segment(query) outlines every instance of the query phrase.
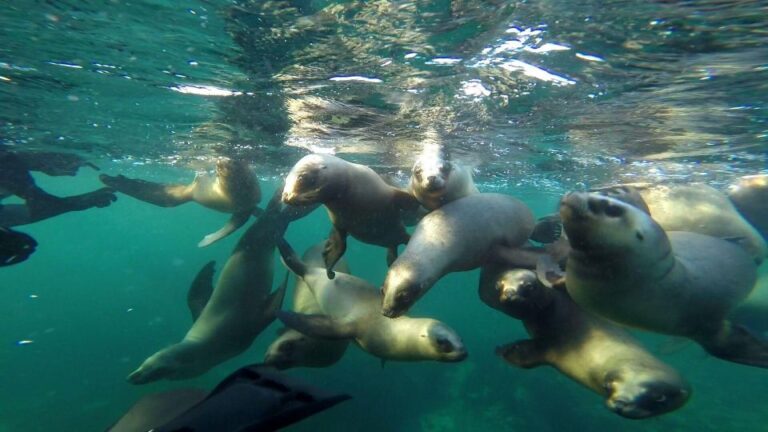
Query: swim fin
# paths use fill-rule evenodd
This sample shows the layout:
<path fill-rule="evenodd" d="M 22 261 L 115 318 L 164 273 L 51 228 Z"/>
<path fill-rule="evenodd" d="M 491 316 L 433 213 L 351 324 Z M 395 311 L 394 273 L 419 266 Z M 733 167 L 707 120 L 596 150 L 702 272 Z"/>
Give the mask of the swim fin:
<path fill-rule="evenodd" d="M 0 227 L 0 267 L 16 264 L 24 261 L 29 258 L 31 254 L 35 252 L 38 243 L 30 236 L 26 234 L 6 228 Z"/>

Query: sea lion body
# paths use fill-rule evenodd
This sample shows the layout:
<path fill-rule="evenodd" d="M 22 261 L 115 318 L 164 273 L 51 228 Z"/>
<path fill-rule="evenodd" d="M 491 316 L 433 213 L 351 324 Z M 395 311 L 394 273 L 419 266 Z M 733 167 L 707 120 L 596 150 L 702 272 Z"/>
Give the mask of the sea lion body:
<path fill-rule="evenodd" d="M 707 185 L 694 183 L 682 185 L 634 185 L 619 186 L 603 189 L 602 193 L 634 205 L 646 211 L 665 231 L 685 231 L 703 234 L 715 237 L 735 239 L 759 263 L 768 255 L 768 246 L 764 238 L 747 219 L 746 220 L 725 194 Z"/>
<path fill-rule="evenodd" d="M 379 358 L 389 360 L 409 361 L 432 360 L 453 362 L 463 360 L 466 356 L 466 351 L 460 337 L 448 326 L 433 319 L 404 317 L 389 319 L 380 314 L 381 294 L 376 288 L 362 279 L 343 273 L 338 273 L 334 279 L 329 280 L 323 268 L 307 266 L 299 261 L 288 245 L 283 242 L 278 245 L 284 260 L 291 270 L 305 281 L 314 295 L 323 315 L 312 315 L 281 312 L 277 316 L 288 326 L 313 336 L 341 339 L 353 339 L 362 349 Z"/>
<path fill-rule="evenodd" d="M 290 219 L 288 215 L 276 209 L 268 208 L 263 216 L 247 230 L 230 256 L 222 270 L 215 288 L 206 304 L 181 342 L 163 349 L 146 359 L 138 369 L 128 376 L 129 383 L 143 384 L 165 378 L 173 380 L 189 378 L 200 375 L 219 363 L 237 355 L 249 347 L 255 338 L 272 322 L 285 294 L 285 282 L 276 292 L 272 292 L 275 240 L 284 232 Z"/>
<path fill-rule="evenodd" d="M 225 159 L 216 162 L 216 177 L 211 176 L 207 173 L 198 173 L 190 185 L 168 184 L 161 184 L 138 179 L 132 179 L 121 175 L 117 176 L 100 175 L 100 180 L 109 187 L 140 200 L 162 207 L 173 207 L 193 201 L 207 208 L 226 213 L 232 214 L 231 219 L 219 230 L 205 236 L 197 246 L 205 247 L 227 236 L 245 224 L 251 215 L 258 211 L 257 206 L 261 198 L 261 191 L 258 181 L 250 167 L 244 161 Z"/>
<path fill-rule="evenodd" d="M 324 255 L 327 269 L 331 278 L 333 266 L 344 253 L 346 249 L 346 238 L 348 234 L 365 243 L 386 247 L 389 251 L 388 259 L 391 263 L 397 253 L 397 246 L 406 243 L 409 238 L 401 218 L 401 209 L 415 209 L 418 205 L 417 200 L 406 192 L 389 185 L 371 169 L 363 165 L 351 163 L 339 158 L 328 155 L 313 154 L 304 157 L 296 163 L 287 176 L 282 198 L 285 203 L 291 205 L 304 205 L 321 203 L 326 206 L 333 228 L 326 245 Z"/>
<path fill-rule="evenodd" d="M 728 190 L 728 197 L 733 204 L 745 219 L 751 223 L 761 234 L 764 239 L 768 239 L 768 174 L 761 174 L 742 177 L 732 184 Z"/>
<path fill-rule="evenodd" d="M 473 181 L 471 171 L 458 163 L 450 160 L 443 146 L 435 145 L 426 145 L 414 164 L 408 188 L 410 192 L 421 204 L 426 210 L 434 210 L 446 204 L 471 194 L 480 193 Z"/>
<path fill-rule="evenodd" d="M 382 313 L 390 317 L 398 316 L 406 311 L 443 276 L 449 272 L 464 271 L 476 268 L 493 258 L 497 248 L 516 248 L 526 243 L 534 227 L 533 215 L 525 204 L 511 196 L 489 193 L 479 193 L 470 195 L 450 203 L 428 214 L 420 221 L 404 251 L 390 267 L 383 286 L 384 298 Z"/>
<path fill-rule="evenodd" d="M 489 274 L 490 283 L 480 286 L 481 296 L 486 304 L 522 321 L 532 339 L 515 342 L 500 348 L 498 353 L 515 366 L 530 368 L 545 364 L 553 366 L 565 375 L 604 397 L 606 406 L 621 416 L 638 419 L 659 415 L 681 407 L 691 394 L 690 386 L 674 369 L 655 358 L 625 330 L 618 326 L 584 311 L 560 288 L 544 286 L 531 270 L 511 270 Z"/>
<path fill-rule="evenodd" d="M 616 199 L 595 194 L 570 193 L 561 202 L 561 215 L 572 249 L 567 260 L 566 283 L 568 292 L 575 302 L 586 309 L 619 323 L 655 332 L 689 337 L 697 341 L 711 354 L 729 360 L 763 367 L 768 366 L 768 346 L 744 329 L 724 320 L 728 312 L 751 292 L 756 280 L 756 267 L 751 257 L 739 246 L 726 240 L 690 232 L 666 232 L 648 215 L 639 209 Z"/>
<path fill-rule="evenodd" d="M 297 367 L 328 367 L 339 361 L 343 356 L 349 344 L 349 340 L 333 340 L 311 337 L 289 328 L 283 328 L 277 339 L 269 346 L 265 355 L 264 363 L 282 369 Z M 297 278 L 293 292 L 292 310 L 297 313 L 308 314 L 314 314 L 323 313 L 310 288 L 302 278 Z M 325 266 L 322 254 L 324 243 L 312 247 L 305 252 L 302 259 L 308 266 L 321 268 Z M 349 273 L 349 268 L 345 260 L 341 259 L 336 267 L 340 272 Z"/>

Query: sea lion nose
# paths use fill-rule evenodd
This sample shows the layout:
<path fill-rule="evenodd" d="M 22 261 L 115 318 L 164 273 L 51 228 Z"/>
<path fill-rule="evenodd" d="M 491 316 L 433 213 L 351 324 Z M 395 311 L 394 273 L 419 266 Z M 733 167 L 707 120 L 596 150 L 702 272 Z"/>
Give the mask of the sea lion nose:
<path fill-rule="evenodd" d="M 608 204 L 607 200 L 600 198 L 590 197 L 587 202 L 587 206 L 590 212 L 594 214 L 602 214 L 607 206 Z"/>

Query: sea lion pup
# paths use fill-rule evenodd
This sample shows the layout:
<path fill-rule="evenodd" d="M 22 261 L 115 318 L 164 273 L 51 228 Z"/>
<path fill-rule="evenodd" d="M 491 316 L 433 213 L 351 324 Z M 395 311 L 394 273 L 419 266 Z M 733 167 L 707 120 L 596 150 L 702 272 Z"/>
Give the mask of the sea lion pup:
<path fill-rule="evenodd" d="M 635 206 L 649 214 L 665 231 L 689 231 L 721 238 L 733 238 L 760 264 L 768 253 L 768 246 L 764 238 L 740 213 L 725 194 L 707 185 L 695 183 L 666 185 L 658 184 L 633 184 L 613 186 L 596 190 L 603 195 L 610 196 Z"/>
<path fill-rule="evenodd" d="M 760 232 L 764 239 L 768 239 L 768 174 L 746 176 L 739 179 L 728 188 L 728 197 L 744 218 L 748 221 Z"/>
<path fill-rule="evenodd" d="M 278 338 L 269 346 L 265 355 L 264 364 L 273 366 L 280 370 L 297 367 L 311 367 L 315 368 L 332 366 L 342 358 L 349 344 L 349 340 L 333 340 L 311 337 L 289 328 L 282 328 Z M 297 313 L 308 314 L 322 314 L 322 311 L 310 288 L 302 278 L 297 278 L 293 293 L 292 310 Z M 302 259 L 307 266 L 315 268 L 324 268 L 325 264 L 322 254 L 324 247 L 324 241 L 306 250 Z M 346 260 L 342 258 L 335 267 L 338 271 L 346 274 L 350 273 Z"/>
<path fill-rule="evenodd" d="M 390 267 L 382 288 L 384 298 L 381 313 L 390 318 L 402 315 L 444 275 L 451 272 L 471 270 L 497 258 L 501 250 L 518 248 L 526 243 L 534 227 L 533 215 L 525 204 L 511 196 L 492 193 L 478 193 L 461 198 L 427 214 L 416 227 L 404 251 Z M 505 261 L 513 262 L 506 253 Z"/>
<path fill-rule="evenodd" d="M 384 360 L 414 361 L 433 360 L 447 362 L 456 362 L 466 359 L 467 352 L 461 339 L 454 330 L 443 323 L 429 318 L 400 317 L 396 319 L 389 319 L 380 315 L 381 295 L 376 288 L 364 280 L 351 275 L 339 272 L 334 279 L 328 279 L 324 269 L 319 267 L 310 267 L 301 261 L 287 242 L 279 240 L 278 247 L 287 267 L 307 283 L 323 313 L 319 314 L 303 314 L 286 311 L 278 311 L 278 317 L 284 324 L 309 336 L 332 339 L 353 339 L 357 345 L 367 352 Z"/>
<path fill-rule="evenodd" d="M 276 194 L 264 214 L 244 233 L 222 270 L 215 288 L 199 314 L 192 308 L 191 313 L 196 319 L 182 341 L 161 350 L 146 359 L 141 366 L 128 376 L 128 381 L 134 384 L 144 384 L 164 378 L 174 380 L 189 378 L 200 375 L 216 365 L 239 354 L 250 346 L 254 339 L 274 320 L 276 311 L 280 308 L 285 292 L 286 279 L 277 291 L 270 293 L 273 279 L 274 251 L 276 238 L 284 233 L 289 222 L 304 215 L 304 209 L 291 208 L 279 209 L 279 194 Z M 203 294 L 210 291 L 199 287 L 213 275 L 208 263 L 195 279 L 191 291 Z M 204 301 L 187 299 L 190 305 L 198 305 Z"/>
<path fill-rule="evenodd" d="M 401 210 L 415 210 L 418 206 L 418 201 L 410 194 L 387 184 L 380 176 L 367 166 L 352 163 L 330 155 L 312 154 L 304 157 L 296 163 L 287 176 L 282 198 L 285 203 L 291 205 L 306 205 L 316 203 L 324 203 L 333 226 L 325 246 L 324 255 L 328 277 L 333 279 L 333 267 L 346 251 L 346 238 L 348 234 L 365 243 L 382 246 L 388 248 L 387 261 L 390 265 L 397 255 L 397 245 L 407 243 L 409 238 L 400 215 Z"/>
<path fill-rule="evenodd" d="M 425 143 L 423 150 L 414 163 L 408 189 L 411 194 L 419 201 L 424 208 L 431 211 L 462 197 L 479 192 L 473 181 L 471 172 L 460 164 L 451 160 L 447 149 L 431 140 Z"/>
<path fill-rule="evenodd" d="M 642 347 L 640 343 L 621 327 L 585 312 L 570 299 L 563 286 L 547 286 L 529 269 L 487 271 L 485 284 L 480 285 L 480 296 L 486 304 L 522 321 L 531 338 L 499 347 L 496 352 L 510 363 L 518 367 L 531 368 L 547 364 L 554 367 L 567 376 L 606 398 L 605 403 L 610 410 L 621 416 L 634 419 L 642 419 L 667 413 L 684 405 L 691 393 L 690 386 L 674 369 L 658 360 Z"/>
<path fill-rule="evenodd" d="M 560 213 L 572 248 L 567 260 L 566 287 L 573 300 L 585 309 L 620 323 L 660 333 L 683 336 L 693 339 L 712 355 L 727 360 L 759 367 L 768 367 L 768 344 L 755 336 L 744 327 L 733 324 L 725 318 L 729 311 L 749 294 L 756 282 L 756 267 L 751 257 L 740 247 L 726 240 L 690 232 L 666 232 L 645 212 L 621 201 L 593 193 L 570 193 L 562 199 Z"/>
<path fill-rule="evenodd" d="M 198 173 L 190 185 L 163 184 L 137 179 L 133 179 L 120 175 L 116 176 L 100 175 L 100 180 L 106 185 L 118 191 L 143 201 L 162 207 L 174 207 L 192 201 L 196 202 L 205 207 L 225 213 L 232 213 L 230 220 L 219 230 L 206 236 L 198 243 L 198 247 L 205 247 L 227 236 L 242 226 L 251 215 L 261 213 L 257 206 L 261 198 L 261 193 L 258 181 L 252 170 L 247 163 L 241 160 L 221 159 L 216 162 L 216 176 L 212 177 L 207 173 Z"/>

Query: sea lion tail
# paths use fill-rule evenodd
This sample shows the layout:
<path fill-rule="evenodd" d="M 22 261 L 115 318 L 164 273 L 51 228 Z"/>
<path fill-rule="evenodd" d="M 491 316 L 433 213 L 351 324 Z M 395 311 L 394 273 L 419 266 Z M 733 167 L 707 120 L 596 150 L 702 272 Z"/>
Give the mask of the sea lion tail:
<path fill-rule="evenodd" d="M 741 325 L 735 324 L 729 321 L 725 321 L 718 331 L 712 334 L 702 335 L 694 339 L 710 354 L 721 359 L 733 362 L 761 368 L 768 368 L 768 341 L 750 330 L 746 327 Z"/>
<path fill-rule="evenodd" d="M 288 269 L 299 277 L 303 277 L 307 272 L 307 266 L 299 257 L 294 250 L 282 236 L 276 242 L 284 264 Z"/>

